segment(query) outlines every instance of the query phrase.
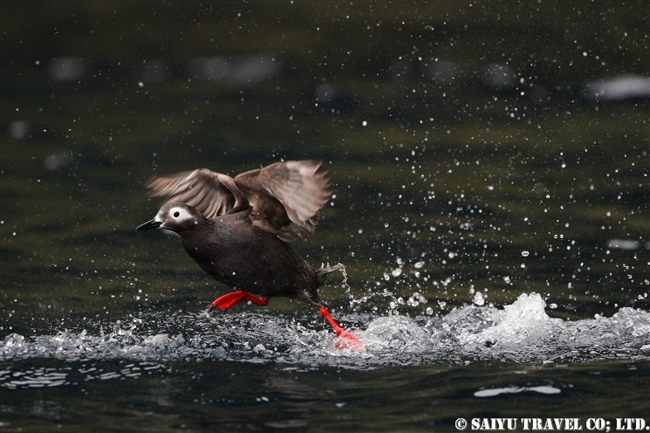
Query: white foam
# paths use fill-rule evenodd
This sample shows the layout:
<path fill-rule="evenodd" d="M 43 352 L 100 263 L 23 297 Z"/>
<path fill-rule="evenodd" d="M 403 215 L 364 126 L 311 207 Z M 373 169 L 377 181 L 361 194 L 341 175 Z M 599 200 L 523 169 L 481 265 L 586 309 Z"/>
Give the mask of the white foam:
<path fill-rule="evenodd" d="M 485 389 L 477 391 L 474 394 L 475 397 L 495 397 L 499 395 L 508 394 L 515 394 L 525 392 L 534 392 L 542 394 L 549 395 L 557 394 L 561 393 L 561 389 L 555 387 L 549 386 L 536 386 L 532 387 L 515 387 L 497 388 Z"/>
<path fill-rule="evenodd" d="M 107 325 L 96 324 L 94 328 L 81 330 L 63 330 L 50 335 L 24 336 L 10 333 L 0 344 L 0 361 L 30 358 L 51 358 L 75 361 L 121 359 L 156 363 L 177 359 L 210 359 L 252 362 L 273 362 L 308 365 L 334 365 L 353 368 L 361 368 L 389 364 L 465 363 L 474 361 L 543 363 L 587 361 L 597 359 L 619 359 L 650 360 L 650 312 L 623 307 L 611 317 L 569 321 L 548 317 L 544 300 L 537 294 L 522 294 L 515 302 L 501 309 L 473 305 L 457 308 L 444 317 L 426 317 L 411 318 L 396 314 L 384 317 L 368 316 L 361 318 L 357 316 L 339 317 L 346 328 L 346 320 L 364 324 L 363 329 L 352 330 L 367 348 L 367 352 L 341 351 L 334 346 L 335 334 L 317 317 L 290 318 L 280 315 L 239 312 L 219 315 L 158 313 L 128 322 L 113 324 L 110 332 L 105 331 Z"/>

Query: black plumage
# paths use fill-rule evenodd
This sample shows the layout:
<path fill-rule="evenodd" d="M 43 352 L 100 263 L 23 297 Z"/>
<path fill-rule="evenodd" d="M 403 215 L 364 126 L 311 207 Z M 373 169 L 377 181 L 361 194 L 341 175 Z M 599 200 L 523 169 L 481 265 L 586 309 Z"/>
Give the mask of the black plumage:
<path fill-rule="evenodd" d="M 265 306 L 269 298 L 281 296 L 301 299 L 310 304 L 320 308 L 320 312 L 338 332 L 357 342 L 356 338 L 336 325 L 323 305 L 317 292 L 328 274 L 341 268 L 342 264 L 318 269 L 311 266 L 291 248 L 290 242 L 310 236 L 318 223 L 320 210 L 331 196 L 327 174 L 316 161 L 285 161 L 243 173 L 234 178 L 205 169 L 152 178 L 147 185 L 152 195 L 168 197 L 154 219 L 138 226 L 137 230 L 161 228 L 174 231 L 180 236 L 183 247 L 201 268 L 220 282 L 238 291 L 223 296 L 213 302 L 212 309 L 218 307 L 225 311 L 243 299 Z"/>

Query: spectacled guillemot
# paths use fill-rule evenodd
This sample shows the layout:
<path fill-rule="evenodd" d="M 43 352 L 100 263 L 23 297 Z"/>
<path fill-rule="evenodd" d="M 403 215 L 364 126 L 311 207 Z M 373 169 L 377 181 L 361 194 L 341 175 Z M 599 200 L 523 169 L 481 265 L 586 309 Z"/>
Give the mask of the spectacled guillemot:
<path fill-rule="evenodd" d="M 151 195 L 167 197 L 155 218 L 140 225 L 136 230 L 167 229 L 175 232 L 180 236 L 183 247 L 201 268 L 220 282 L 238 291 L 223 295 L 212 303 L 210 310 L 218 308 L 225 311 L 240 301 L 249 301 L 262 306 L 267 304 L 269 298 L 281 296 L 301 299 L 318 308 L 321 315 L 326 318 L 338 335 L 344 337 L 348 346 L 354 349 L 364 349 L 359 340 L 336 324 L 321 301 L 317 291 L 328 274 L 341 268 L 342 264 L 316 269 L 295 252 L 289 243 L 312 235 L 319 220 L 319 211 L 329 199 L 332 193 L 327 173 L 318 161 L 285 161 L 275 163 L 263 168 L 244 172 L 233 178 L 223 174 L 204 169 L 154 177 L 147 184 Z"/>

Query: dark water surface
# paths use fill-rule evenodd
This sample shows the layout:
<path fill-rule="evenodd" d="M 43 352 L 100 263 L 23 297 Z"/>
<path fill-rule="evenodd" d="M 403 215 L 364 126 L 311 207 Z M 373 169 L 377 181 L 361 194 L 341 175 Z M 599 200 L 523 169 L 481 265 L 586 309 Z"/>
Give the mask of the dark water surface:
<path fill-rule="evenodd" d="M 456 419 L 511 417 L 521 418 L 577 417 L 586 432 L 589 419 L 603 419 L 614 432 L 617 418 L 642 418 L 649 423 L 650 355 L 650 83 L 647 50 L 647 2 L 579 3 L 462 2 L 329 4 L 172 3 L 157 7 L 121 2 L 13 3 L 2 4 L 0 287 L 0 431 L 456 431 Z M 346 272 L 333 274 L 320 292 L 335 318 L 364 342 L 366 353 L 337 348 L 335 335 L 315 311 L 296 301 L 273 299 L 267 307 L 240 304 L 224 315 L 207 313 L 210 302 L 228 289 L 210 280 L 183 251 L 178 240 L 163 233 L 135 233 L 135 227 L 155 215 L 158 201 L 148 198 L 143 184 L 149 176 L 205 167 L 231 175 L 281 159 L 319 158 L 330 174 L 334 194 L 312 239 L 294 245 L 313 265 L 344 263 Z"/>

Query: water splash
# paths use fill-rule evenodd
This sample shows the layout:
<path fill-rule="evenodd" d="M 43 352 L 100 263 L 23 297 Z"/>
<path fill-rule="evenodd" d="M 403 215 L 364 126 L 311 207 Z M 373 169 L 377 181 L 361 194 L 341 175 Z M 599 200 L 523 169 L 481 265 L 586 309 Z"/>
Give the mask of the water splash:
<path fill-rule="evenodd" d="M 106 324 L 96 324 L 80 330 L 62 330 L 52 335 L 24 336 L 10 333 L 0 344 L 0 360 L 5 361 L 32 358 L 51 358 L 69 361 L 112 360 L 159 363 L 174 360 L 225 360 L 261 363 L 271 362 L 315 366 L 330 365 L 352 368 L 374 368 L 381 365 L 418 365 L 430 363 L 461 364 L 472 362 L 512 362 L 555 363 L 610 359 L 650 360 L 650 312 L 623 307 L 610 318 L 600 317 L 593 319 L 570 321 L 549 317 L 545 310 L 546 304 L 539 294 L 521 294 L 516 301 L 502 309 L 473 305 L 458 308 L 443 317 L 370 316 L 350 315 L 342 318 L 343 324 L 355 323 L 363 329 L 352 329 L 369 351 L 362 353 L 337 349 L 334 344 L 335 335 L 320 322 L 315 325 L 308 318 L 246 312 L 215 315 L 200 313 L 150 314 L 125 322 L 114 323 L 106 329 Z M 0 387 L 24 379 L 0 375 Z M 36 379 L 58 382 L 65 380 L 59 377 L 51 378 L 43 371 Z"/>

